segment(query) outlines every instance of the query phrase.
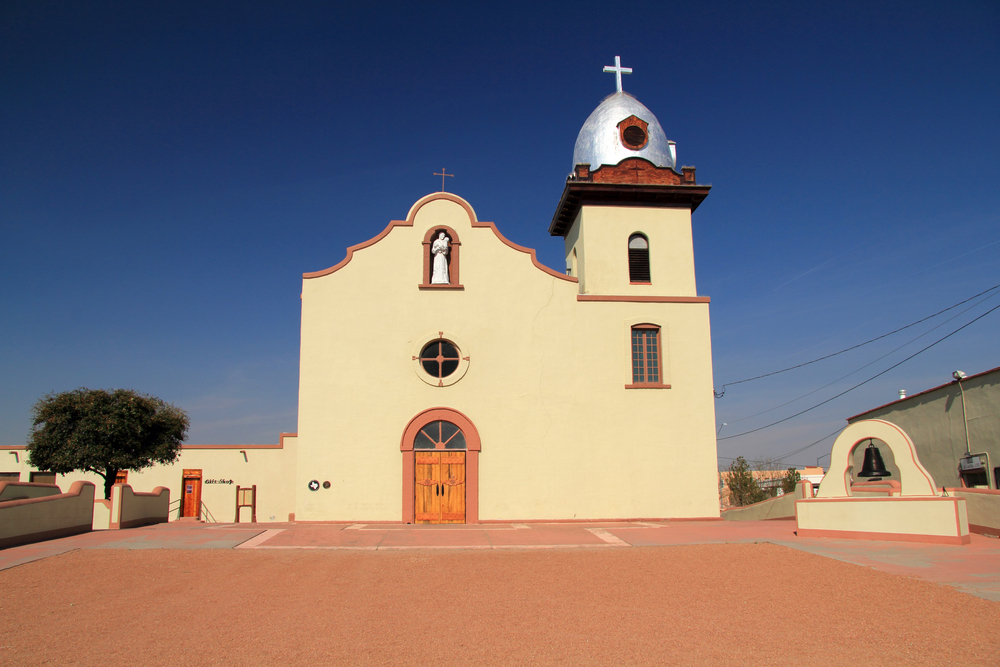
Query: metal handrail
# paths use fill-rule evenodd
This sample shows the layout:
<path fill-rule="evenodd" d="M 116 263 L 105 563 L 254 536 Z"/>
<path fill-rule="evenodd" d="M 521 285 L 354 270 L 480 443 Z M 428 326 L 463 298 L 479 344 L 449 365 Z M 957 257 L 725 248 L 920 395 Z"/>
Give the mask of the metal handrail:
<path fill-rule="evenodd" d="M 177 513 L 176 519 L 182 518 L 183 506 L 183 497 L 170 502 L 168 509 L 168 515 L 176 509 Z M 211 512 L 203 501 L 201 501 L 200 514 L 203 521 L 214 523 L 218 523 L 218 521 Z"/>
<path fill-rule="evenodd" d="M 201 504 L 202 516 L 204 521 L 214 523 L 218 523 L 218 522 L 209 510 L 206 504 L 202 500 Z"/>
<path fill-rule="evenodd" d="M 174 506 L 176 502 L 176 508 L 177 514 L 176 519 L 182 518 L 182 513 L 183 509 L 182 504 L 182 498 L 178 498 L 170 502 L 168 509 L 168 515 L 174 511 Z"/>

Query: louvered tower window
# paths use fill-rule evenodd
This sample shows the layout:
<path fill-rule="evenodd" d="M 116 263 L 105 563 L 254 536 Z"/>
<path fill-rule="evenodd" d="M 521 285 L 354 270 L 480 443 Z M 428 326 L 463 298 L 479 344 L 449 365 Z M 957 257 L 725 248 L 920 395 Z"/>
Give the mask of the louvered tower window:
<path fill-rule="evenodd" d="M 634 234 L 629 237 L 628 247 L 629 275 L 631 283 L 651 283 L 649 256 L 649 244 L 647 238 L 641 234 Z"/>

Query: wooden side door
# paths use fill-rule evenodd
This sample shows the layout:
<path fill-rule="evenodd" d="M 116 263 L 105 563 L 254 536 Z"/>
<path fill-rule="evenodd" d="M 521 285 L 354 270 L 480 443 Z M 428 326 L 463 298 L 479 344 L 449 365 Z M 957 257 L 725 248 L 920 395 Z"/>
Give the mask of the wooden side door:
<path fill-rule="evenodd" d="M 182 480 L 182 517 L 189 517 L 200 518 L 202 474 L 201 469 L 184 469 Z"/>
<path fill-rule="evenodd" d="M 415 456 L 415 482 L 414 523 L 438 523 L 440 519 L 440 453 L 432 451 L 416 451 Z"/>
<path fill-rule="evenodd" d="M 464 524 L 466 519 L 466 452 L 449 452 L 441 452 L 440 472 L 439 477 L 441 481 L 441 510 L 440 523 L 455 523 Z"/>

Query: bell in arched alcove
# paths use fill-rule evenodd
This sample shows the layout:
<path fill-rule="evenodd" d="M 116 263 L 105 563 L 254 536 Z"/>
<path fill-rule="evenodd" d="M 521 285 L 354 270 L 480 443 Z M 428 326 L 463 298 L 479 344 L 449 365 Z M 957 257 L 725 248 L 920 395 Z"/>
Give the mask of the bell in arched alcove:
<path fill-rule="evenodd" d="M 890 477 L 891 473 L 887 471 L 883 460 L 879 450 L 874 444 L 873 439 L 869 438 L 869 445 L 865 450 L 862 470 L 858 473 L 858 477 L 873 478 Z"/>

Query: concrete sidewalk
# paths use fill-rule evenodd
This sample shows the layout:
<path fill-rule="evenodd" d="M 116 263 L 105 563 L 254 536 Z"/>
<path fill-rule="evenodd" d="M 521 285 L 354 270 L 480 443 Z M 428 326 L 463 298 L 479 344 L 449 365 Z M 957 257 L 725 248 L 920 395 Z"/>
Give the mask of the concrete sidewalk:
<path fill-rule="evenodd" d="M 267 550 L 310 549 L 366 550 L 437 549 L 586 549 L 675 546 L 680 545 L 767 542 L 887 572 L 942 583 L 984 599 L 1000 601 L 1000 541 L 973 534 L 970 545 L 948 546 L 908 543 L 796 537 L 793 521 L 722 522 L 669 521 L 643 522 L 518 523 L 438 526 L 395 524 L 225 524 L 171 523 L 119 531 L 99 531 L 0 551 L 0 570 L 77 549 L 244 549 Z"/>

